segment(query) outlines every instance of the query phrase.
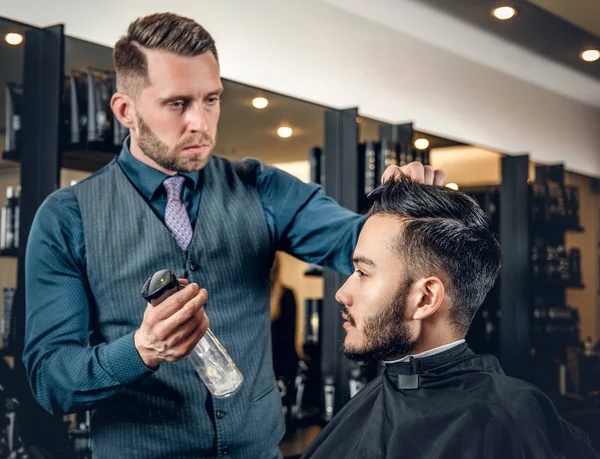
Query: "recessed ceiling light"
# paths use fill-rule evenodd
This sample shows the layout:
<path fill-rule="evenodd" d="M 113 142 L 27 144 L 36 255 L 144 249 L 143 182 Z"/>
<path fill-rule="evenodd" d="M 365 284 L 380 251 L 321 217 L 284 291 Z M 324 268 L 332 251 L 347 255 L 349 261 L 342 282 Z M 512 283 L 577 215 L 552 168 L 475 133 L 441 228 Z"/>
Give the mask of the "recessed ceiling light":
<path fill-rule="evenodd" d="M 593 62 L 599 59 L 600 57 L 600 51 L 595 49 L 589 49 L 587 50 L 586 50 L 581 53 L 581 57 L 584 61 L 589 62 Z"/>
<path fill-rule="evenodd" d="M 458 190 L 459 188 L 458 184 L 454 183 L 449 183 L 445 185 L 447 186 L 445 187 L 447 187 L 454 190 Z"/>
<path fill-rule="evenodd" d="M 287 126 L 281 126 L 283 127 L 279 127 L 277 131 L 278 135 L 283 138 L 287 138 L 291 136 L 293 132 L 291 128 Z"/>
<path fill-rule="evenodd" d="M 264 97 L 257 97 L 252 100 L 252 104 L 255 108 L 259 109 L 263 109 L 267 107 L 269 103 L 268 99 Z"/>
<path fill-rule="evenodd" d="M 414 143 L 415 148 L 420 149 L 418 150 L 423 150 L 429 147 L 429 141 L 425 138 L 419 138 L 415 140 Z"/>
<path fill-rule="evenodd" d="M 507 20 L 511 18 L 516 15 L 516 11 L 514 8 L 507 6 L 502 6 L 504 7 L 500 7 L 493 10 L 492 13 L 497 19 L 502 20 Z"/>
<path fill-rule="evenodd" d="M 7 33 L 5 37 L 5 41 L 9 44 L 15 46 L 21 44 L 23 41 L 23 37 L 21 34 L 17 33 Z"/>

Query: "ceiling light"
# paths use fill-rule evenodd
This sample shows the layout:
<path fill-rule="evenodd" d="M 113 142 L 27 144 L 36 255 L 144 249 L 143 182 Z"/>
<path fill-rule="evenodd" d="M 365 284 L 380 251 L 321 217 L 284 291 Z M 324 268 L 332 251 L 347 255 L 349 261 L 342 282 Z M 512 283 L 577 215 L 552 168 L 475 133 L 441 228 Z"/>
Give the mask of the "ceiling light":
<path fill-rule="evenodd" d="M 264 97 L 257 97 L 252 100 L 252 105 L 257 109 L 263 109 L 267 107 L 269 103 L 268 99 Z"/>
<path fill-rule="evenodd" d="M 581 57 L 584 61 L 589 62 L 593 62 L 599 59 L 600 57 L 600 51 L 595 49 L 589 49 L 587 50 L 586 50 L 581 53 Z"/>
<path fill-rule="evenodd" d="M 283 138 L 287 138 L 291 136 L 293 132 L 291 127 L 283 126 L 281 127 L 279 127 L 277 131 L 278 135 Z"/>
<path fill-rule="evenodd" d="M 423 138 L 419 138 L 414 141 L 414 145 L 416 149 L 422 150 L 427 149 L 429 146 L 429 142 L 427 139 Z"/>
<path fill-rule="evenodd" d="M 21 34 L 15 33 L 7 33 L 5 37 L 5 41 L 9 44 L 15 46 L 21 44 L 23 41 L 23 37 Z"/>
<path fill-rule="evenodd" d="M 445 185 L 447 186 L 446 187 L 451 189 L 454 190 L 458 190 L 459 188 L 458 184 L 454 183 L 449 183 Z"/>
<path fill-rule="evenodd" d="M 507 20 L 511 18 L 516 14 L 516 10 L 514 8 L 507 6 L 502 6 L 504 7 L 500 7 L 493 10 L 492 13 L 497 19 L 502 20 Z"/>

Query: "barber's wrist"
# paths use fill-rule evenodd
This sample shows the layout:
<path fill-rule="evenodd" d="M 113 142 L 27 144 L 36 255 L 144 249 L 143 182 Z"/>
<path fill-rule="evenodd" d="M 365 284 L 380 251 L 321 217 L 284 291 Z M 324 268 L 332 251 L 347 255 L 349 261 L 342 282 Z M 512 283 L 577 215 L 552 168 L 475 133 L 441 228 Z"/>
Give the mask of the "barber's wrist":
<path fill-rule="evenodd" d="M 138 382 L 152 375 L 157 370 L 148 367 L 141 358 L 134 341 L 135 335 L 135 330 L 108 343 L 103 343 L 97 346 L 98 359 L 102 368 L 105 368 L 112 378 L 122 384 L 128 384 Z"/>
<path fill-rule="evenodd" d="M 139 329 L 134 332 L 134 344 L 138 354 L 143 363 L 149 368 L 153 370 L 157 370 L 161 362 L 160 360 L 152 356 L 151 351 L 144 346 L 140 337 L 140 331 Z"/>

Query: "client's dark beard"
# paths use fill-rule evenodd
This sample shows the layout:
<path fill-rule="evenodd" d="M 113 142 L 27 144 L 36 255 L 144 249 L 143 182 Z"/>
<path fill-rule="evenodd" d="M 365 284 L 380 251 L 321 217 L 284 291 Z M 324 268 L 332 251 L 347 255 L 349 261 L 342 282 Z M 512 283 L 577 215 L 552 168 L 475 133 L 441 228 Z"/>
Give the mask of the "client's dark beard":
<path fill-rule="evenodd" d="M 366 320 L 363 328 L 364 344 L 361 348 L 350 348 L 343 346 L 344 353 L 347 358 L 357 361 L 379 361 L 397 358 L 407 355 L 413 350 L 415 343 L 410 336 L 409 330 L 404 320 L 404 314 L 406 307 L 406 300 L 410 287 L 410 283 L 405 281 L 397 291 L 393 301 L 377 315 Z M 349 314 L 349 322 L 354 325 L 354 319 Z"/>

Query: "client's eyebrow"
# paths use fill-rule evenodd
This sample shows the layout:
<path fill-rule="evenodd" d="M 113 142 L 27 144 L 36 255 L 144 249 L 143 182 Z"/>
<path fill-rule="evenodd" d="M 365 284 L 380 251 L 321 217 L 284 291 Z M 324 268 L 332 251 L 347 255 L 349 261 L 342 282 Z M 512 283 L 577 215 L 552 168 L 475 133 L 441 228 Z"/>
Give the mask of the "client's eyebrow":
<path fill-rule="evenodd" d="M 370 259 L 363 256 L 353 256 L 351 261 L 355 264 L 361 264 L 376 268 L 376 264 Z"/>

